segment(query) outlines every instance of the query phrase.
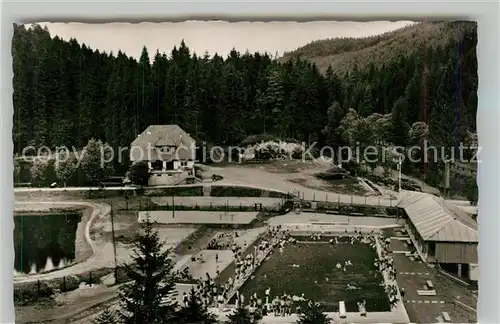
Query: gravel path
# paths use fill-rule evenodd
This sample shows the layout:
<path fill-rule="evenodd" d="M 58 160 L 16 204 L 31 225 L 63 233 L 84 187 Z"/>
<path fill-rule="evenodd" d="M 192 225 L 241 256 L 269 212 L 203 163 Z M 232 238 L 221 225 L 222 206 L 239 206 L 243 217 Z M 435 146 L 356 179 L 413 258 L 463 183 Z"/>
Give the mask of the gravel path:
<path fill-rule="evenodd" d="M 17 210 L 29 210 L 29 208 L 36 210 L 40 210 L 40 205 L 49 208 L 57 208 L 61 206 L 71 206 L 92 208 L 92 213 L 88 220 L 80 223 L 84 227 L 83 232 L 86 243 L 92 248 L 92 256 L 84 261 L 62 269 L 46 273 L 41 273 L 33 275 L 29 275 L 25 274 L 14 277 L 14 284 L 19 283 L 33 282 L 39 280 L 48 280 L 85 272 L 94 269 L 114 266 L 114 251 L 112 243 L 105 239 L 101 238 L 103 230 L 101 221 L 107 222 L 105 219 L 111 210 L 109 205 L 105 204 L 77 201 L 67 201 L 65 202 L 47 202 L 25 203 L 16 204 Z M 174 228 L 163 228 L 159 229 L 160 239 L 167 240 L 165 247 L 166 249 L 174 246 L 194 232 L 197 229 L 190 227 L 176 227 Z M 118 242 L 116 246 L 117 258 L 117 262 L 126 262 L 130 261 L 130 248 L 126 245 Z M 101 229 L 94 237 L 91 237 L 91 230 L 94 226 Z"/>

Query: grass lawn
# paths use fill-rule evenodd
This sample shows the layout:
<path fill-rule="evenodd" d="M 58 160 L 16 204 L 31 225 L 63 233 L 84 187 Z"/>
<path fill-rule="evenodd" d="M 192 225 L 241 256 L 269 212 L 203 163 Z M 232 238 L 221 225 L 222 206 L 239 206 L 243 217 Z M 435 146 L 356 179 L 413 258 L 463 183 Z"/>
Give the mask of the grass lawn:
<path fill-rule="evenodd" d="M 281 254 L 278 249 L 254 272 L 255 278 L 247 281 L 239 291 L 248 299 L 255 292 L 263 298 L 266 288 L 271 287 L 271 296 L 280 295 L 284 293 L 300 295 L 304 292 L 305 297 L 323 304 L 326 311 L 338 311 L 338 301 L 345 301 L 347 312 L 358 312 L 357 301 L 366 300 L 366 309 L 370 312 L 381 312 L 390 311 L 389 301 L 384 289 L 380 284 L 383 280 L 382 275 L 373 265 L 377 253 L 367 244 L 360 244 L 341 243 L 337 244 L 319 243 L 303 243 L 287 244 Z M 347 267 L 347 271 L 340 270 L 335 267 L 339 261 L 342 265 L 346 260 L 350 260 L 354 266 Z M 347 290 L 348 284 L 359 288 L 355 290 Z M 297 263 L 300 267 L 291 267 Z"/>

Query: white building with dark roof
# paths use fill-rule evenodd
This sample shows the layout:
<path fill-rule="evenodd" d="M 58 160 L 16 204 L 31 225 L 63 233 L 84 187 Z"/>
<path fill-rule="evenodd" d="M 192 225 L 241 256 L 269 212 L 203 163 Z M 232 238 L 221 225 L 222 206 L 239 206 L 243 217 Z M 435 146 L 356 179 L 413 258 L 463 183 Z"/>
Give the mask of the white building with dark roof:
<path fill-rule="evenodd" d="M 469 215 L 457 206 L 445 201 L 441 198 L 430 194 L 418 192 L 402 190 L 399 195 L 398 202 L 396 206 L 404 210 L 404 215 L 407 219 L 408 232 L 418 251 L 425 261 L 438 264 L 444 269 L 455 274 L 460 277 L 474 281 L 478 281 L 478 253 L 477 249 L 479 239 L 477 222 Z"/>
<path fill-rule="evenodd" d="M 194 166 L 196 155 L 196 143 L 194 139 L 181 128 L 177 125 L 150 125 L 131 143 L 130 154 L 131 163 L 135 163 L 143 161 L 148 163 L 151 174 L 149 181 L 149 185 L 173 185 L 188 182 L 194 179 Z"/>

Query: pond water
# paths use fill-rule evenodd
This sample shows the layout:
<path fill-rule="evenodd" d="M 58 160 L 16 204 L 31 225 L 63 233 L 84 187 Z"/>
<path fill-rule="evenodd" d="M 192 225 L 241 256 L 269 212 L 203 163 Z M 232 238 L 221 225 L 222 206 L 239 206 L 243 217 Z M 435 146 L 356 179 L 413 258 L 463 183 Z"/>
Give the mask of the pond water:
<path fill-rule="evenodd" d="M 75 257 L 75 245 L 76 231 L 81 218 L 81 213 L 71 212 L 73 213 L 33 214 L 20 214 L 14 216 L 15 227 L 14 232 L 15 261 L 14 266 L 14 272 L 29 274 L 44 272 L 64 267 L 73 261 Z"/>

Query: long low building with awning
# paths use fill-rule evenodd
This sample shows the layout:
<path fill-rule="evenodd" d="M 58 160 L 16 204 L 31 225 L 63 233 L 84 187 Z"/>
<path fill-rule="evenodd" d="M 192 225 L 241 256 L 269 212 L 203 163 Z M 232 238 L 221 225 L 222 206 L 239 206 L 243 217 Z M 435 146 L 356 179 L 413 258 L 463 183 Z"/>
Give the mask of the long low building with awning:
<path fill-rule="evenodd" d="M 408 231 L 413 242 L 425 261 L 432 263 L 437 263 L 445 270 L 474 281 L 478 279 L 478 253 L 477 248 L 479 239 L 477 222 L 469 215 L 458 207 L 434 195 L 418 192 L 401 190 L 398 201 L 396 206 L 402 209 L 407 220 Z"/>

